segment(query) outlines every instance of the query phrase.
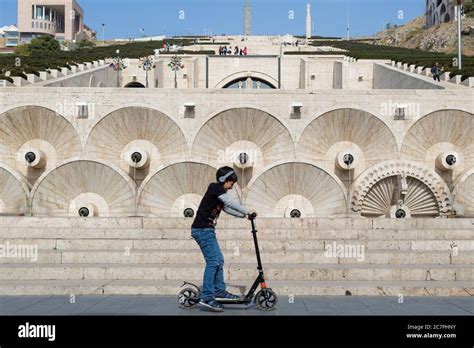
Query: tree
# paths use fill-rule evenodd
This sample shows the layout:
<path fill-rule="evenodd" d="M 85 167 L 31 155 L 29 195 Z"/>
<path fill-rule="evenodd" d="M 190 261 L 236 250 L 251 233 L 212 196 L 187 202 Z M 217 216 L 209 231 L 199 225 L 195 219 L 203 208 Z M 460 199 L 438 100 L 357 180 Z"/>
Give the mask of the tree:
<path fill-rule="evenodd" d="M 15 54 L 21 56 L 29 56 L 30 54 L 29 48 L 28 45 L 24 44 L 22 45 L 20 45 L 15 48 Z"/>
<path fill-rule="evenodd" d="M 50 51 L 48 52 L 56 51 L 60 51 L 60 45 L 58 41 L 49 36 L 45 35 L 31 40 L 31 42 L 28 46 L 28 50 L 31 52 L 40 51 Z"/>
<path fill-rule="evenodd" d="M 80 49 L 87 48 L 91 48 L 95 46 L 95 42 L 83 39 L 84 40 L 80 40 L 77 44 L 77 48 Z"/>
<path fill-rule="evenodd" d="M 468 17 L 474 17 L 474 3 L 472 0 L 471 2 L 467 2 L 463 7 L 463 13 Z"/>

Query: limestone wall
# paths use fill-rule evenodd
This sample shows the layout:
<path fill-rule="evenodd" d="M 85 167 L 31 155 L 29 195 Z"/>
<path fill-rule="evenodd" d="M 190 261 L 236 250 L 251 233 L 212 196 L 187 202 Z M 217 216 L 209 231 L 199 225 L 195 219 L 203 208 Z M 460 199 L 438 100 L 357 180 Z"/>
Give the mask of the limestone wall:
<path fill-rule="evenodd" d="M 35 87 L 115 87 L 117 84 L 116 72 L 107 65 L 87 70 L 74 73 L 67 71 L 68 75 L 59 74 L 57 78 L 40 82 L 34 84 Z"/>
<path fill-rule="evenodd" d="M 433 79 L 418 77 L 420 76 L 414 76 L 389 66 L 380 64 L 374 64 L 374 74 L 373 85 L 375 89 L 444 89 L 444 87 L 436 83 Z"/>
<path fill-rule="evenodd" d="M 301 55 L 225 56 L 180 55 L 182 67 L 176 74 L 177 89 L 221 89 L 241 81 L 259 81 L 276 89 L 293 90 L 297 89 L 314 90 L 329 90 L 333 89 L 356 90 L 387 89 L 445 89 L 462 90 L 472 86 L 473 79 L 467 79 L 461 83 L 461 75 L 451 77 L 449 73 L 443 74 L 441 82 L 434 82 L 429 75 L 429 68 L 425 69 L 400 63 L 381 60 L 360 60 L 335 54 L 318 56 Z M 13 77 L 15 86 L 40 87 L 117 87 L 128 87 L 128 83 L 135 82 L 145 86 L 147 73 L 141 68 L 139 59 L 123 59 L 123 60 L 127 68 L 117 73 L 104 61 L 81 64 L 71 70 L 64 68 L 48 72 L 41 72 L 39 77 L 33 74 L 28 74 L 28 80 L 18 77 Z M 175 73 L 168 65 L 173 55 L 165 54 L 156 59 L 155 68 L 148 72 L 148 88 L 175 88 Z M 10 82 L 4 85 L 11 86 Z M 253 82 L 253 87 L 258 88 Z"/>
<path fill-rule="evenodd" d="M 213 180 L 216 168 L 225 165 L 233 165 L 240 178 L 233 195 L 243 203 L 268 217 L 287 217 L 297 212 L 303 217 L 332 217 L 351 213 L 369 217 L 395 217 L 400 209 L 409 217 L 474 216 L 474 138 L 474 93 L 470 90 L 455 91 L 363 90 L 267 91 L 261 90 L 241 91 L 190 89 L 40 88 L 4 88 L 0 93 L 0 213 L 46 216 L 77 216 L 80 208 L 87 208 L 92 216 L 182 216 L 186 208 L 196 209 L 207 183 Z M 238 162 L 241 153 L 248 155 L 245 163 Z"/>

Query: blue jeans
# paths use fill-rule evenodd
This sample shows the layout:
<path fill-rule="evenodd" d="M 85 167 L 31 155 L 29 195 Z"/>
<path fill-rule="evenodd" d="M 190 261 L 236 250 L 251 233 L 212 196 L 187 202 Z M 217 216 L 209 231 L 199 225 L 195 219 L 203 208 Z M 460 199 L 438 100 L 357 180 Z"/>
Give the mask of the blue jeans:
<path fill-rule="evenodd" d="M 223 270 L 224 264 L 224 257 L 219 246 L 214 229 L 212 228 L 208 228 L 200 229 L 192 228 L 191 233 L 192 236 L 199 246 L 205 259 L 206 264 L 203 279 L 203 287 L 201 293 L 201 299 L 205 300 L 209 300 L 226 291 L 226 285 L 224 281 L 224 274 Z"/>

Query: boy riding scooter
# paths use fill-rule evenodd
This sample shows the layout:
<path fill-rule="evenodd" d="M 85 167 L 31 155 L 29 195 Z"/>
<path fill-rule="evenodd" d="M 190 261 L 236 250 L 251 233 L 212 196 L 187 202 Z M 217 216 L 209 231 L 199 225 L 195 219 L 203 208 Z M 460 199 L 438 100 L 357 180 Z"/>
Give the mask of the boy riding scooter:
<path fill-rule="evenodd" d="M 249 213 L 248 210 L 232 199 L 227 192 L 238 181 L 238 177 L 232 168 L 228 167 L 221 167 L 216 174 L 217 183 L 211 183 L 208 188 L 200 204 L 194 221 L 192 225 L 192 236 L 200 247 L 206 263 L 203 280 L 203 286 L 199 303 L 200 306 L 215 311 L 223 311 L 222 302 L 239 300 L 240 296 L 234 295 L 226 291 L 223 268 L 224 264 L 224 258 L 218 243 L 215 232 L 215 227 L 221 210 L 234 216 L 242 218 L 251 216 L 254 212 Z"/>

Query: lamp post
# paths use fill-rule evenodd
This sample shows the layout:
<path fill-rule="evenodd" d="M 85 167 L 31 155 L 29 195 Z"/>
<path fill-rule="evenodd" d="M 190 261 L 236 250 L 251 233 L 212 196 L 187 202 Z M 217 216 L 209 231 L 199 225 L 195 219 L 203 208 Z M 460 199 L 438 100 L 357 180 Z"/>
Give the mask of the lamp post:
<path fill-rule="evenodd" d="M 143 69 L 146 73 L 146 88 L 148 88 L 148 73 L 151 69 L 155 68 L 154 62 L 154 57 L 143 57 L 145 58 L 140 58 L 140 61 L 139 68 Z"/>
<path fill-rule="evenodd" d="M 464 5 L 465 1 L 466 0 L 453 0 L 452 4 L 456 6 L 457 18 L 457 28 L 458 50 L 458 69 L 462 71 L 462 32 L 461 34 L 462 26 L 462 6 Z"/>
<path fill-rule="evenodd" d="M 102 34 L 103 42 L 105 42 L 105 23 L 102 23 Z"/>
<path fill-rule="evenodd" d="M 347 15 L 347 41 L 351 40 L 350 39 L 350 0 L 348 0 Z"/>
<path fill-rule="evenodd" d="M 174 73 L 175 87 L 176 88 L 178 87 L 177 82 L 177 72 L 181 70 L 185 67 L 181 62 L 181 58 L 176 55 L 172 57 L 169 64 L 168 65 Z"/>
<path fill-rule="evenodd" d="M 121 71 L 127 68 L 120 56 L 120 50 L 117 49 L 116 52 L 116 57 L 113 58 L 113 61 L 111 65 L 110 65 L 117 73 L 117 87 L 120 87 L 120 71 Z"/>

